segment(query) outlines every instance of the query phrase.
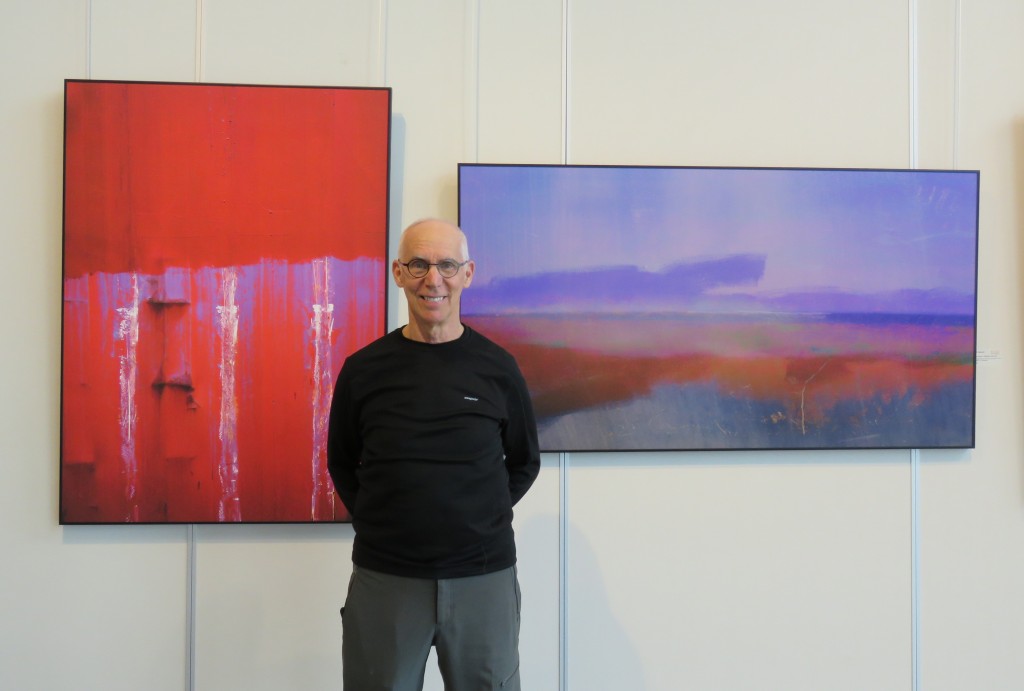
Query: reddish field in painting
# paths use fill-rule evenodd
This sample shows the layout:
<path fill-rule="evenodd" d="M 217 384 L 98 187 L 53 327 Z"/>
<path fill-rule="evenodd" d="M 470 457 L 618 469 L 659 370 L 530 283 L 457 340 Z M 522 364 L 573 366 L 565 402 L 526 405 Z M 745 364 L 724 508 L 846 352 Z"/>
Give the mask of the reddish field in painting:
<path fill-rule="evenodd" d="M 951 386 L 970 387 L 973 380 L 973 337 L 971 328 L 958 326 L 868 325 L 776 318 L 725 323 L 724 319 L 628 318 L 483 317 L 473 316 L 466 321 L 509 349 L 517 359 L 531 390 L 538 418 L 542 422 L 581 412 L 605 409 L 647 397 L 663 387 L 702 387 L 719 400 L 742 401 L 764 419 L 756 422 L 784 427 L 795 437 L 845 424 L 834 413 L 841 406 L 861 402 L 865 417 L 871 415 L 870 407 L 884 408 L 896 400 L 908 407 L 926 406 L 932 394 Z M 678 448 L 693 448 L 680 424 Z"/>

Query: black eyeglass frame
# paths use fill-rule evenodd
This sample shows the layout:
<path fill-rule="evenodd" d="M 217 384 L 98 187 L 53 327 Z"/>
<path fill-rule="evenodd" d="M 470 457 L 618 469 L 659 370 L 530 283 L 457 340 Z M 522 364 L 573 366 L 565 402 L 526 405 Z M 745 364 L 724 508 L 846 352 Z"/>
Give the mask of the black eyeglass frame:
<path fill-rule="evenodd" d="M 421 278 L 425 276 L 429 273 L 431 267 L 436 267 L 440 275 L 444 278 L 452 278 L 457 275 L 460 269 L 470 262 L 469 258 L 461 263 L 454 260 L 448 259 L 435 263 L 431 263 L 422 259 L 414 258 L 408 262 L 404 262 L 397 260 L 399 264 L 405 268 L 413 278 Z M 423 266 L 422 273 L 417 273 L 411 266 L 415 264 Z M 449 274 L 442 266 L 452 266 Z"/>

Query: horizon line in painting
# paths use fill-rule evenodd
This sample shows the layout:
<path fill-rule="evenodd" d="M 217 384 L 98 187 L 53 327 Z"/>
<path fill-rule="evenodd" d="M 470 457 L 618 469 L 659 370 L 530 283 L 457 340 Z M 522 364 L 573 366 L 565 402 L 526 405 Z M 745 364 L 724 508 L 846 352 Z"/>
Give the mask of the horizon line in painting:
<path fill-rule="evenodd" d="M 884 448 L 970 448 L 974 446 L 978 171 L 461 164 L 459 168 L 459 219 L 476 265 L 474 284 L 461 297 L 464 320 L 513 352 L 526 378 L 537 415 L 542 451 L 740 450 Z"/>
<path fill-rule="evenodd" d="M 390 90 L 352 87 L 305 87 L 86 80 L 65 81 L 65 153 L 60 520 L 62 524 L 151 523 L 254 523 L 348 521 L 350 516 L 336 496 L 326 468 L 326 432 L 332 386 L 345 356 L 381 335 L 385 327 Z"/>

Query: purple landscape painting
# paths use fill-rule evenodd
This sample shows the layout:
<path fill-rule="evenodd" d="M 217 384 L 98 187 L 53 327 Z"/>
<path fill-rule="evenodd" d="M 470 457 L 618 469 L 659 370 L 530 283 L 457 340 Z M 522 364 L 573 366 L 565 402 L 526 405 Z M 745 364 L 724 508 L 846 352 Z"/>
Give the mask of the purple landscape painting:
<path fill-rule="evenodd" d="M 462 164 L 459 168 L 459 213 L 476 267 L 474 283 L 461 297 L 464 321 L 506 347 L 516 357 L 531 389 L 543 451 L 681 450 L 716 449 L 970 448 L 974 446 L 978 171 L 580 166 Z"/>

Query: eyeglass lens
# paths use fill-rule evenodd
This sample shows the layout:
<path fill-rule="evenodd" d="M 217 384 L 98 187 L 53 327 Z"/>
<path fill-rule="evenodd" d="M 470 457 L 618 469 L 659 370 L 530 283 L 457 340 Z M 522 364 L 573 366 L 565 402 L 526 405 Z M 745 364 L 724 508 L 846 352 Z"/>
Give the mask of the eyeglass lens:
<path fill-rule="evenodd" d="M 446 278 L 452 278 L 457 272 L 461 265 L 455 261 L 447 260 L 433 264 L 427 262 L 423 260 L 415 259 L 407 263 L 406 265 L 411 275 L 417 278 L 424 276 L 428 273 L 431 266 L 436 266 L 440 274 Z"/>

